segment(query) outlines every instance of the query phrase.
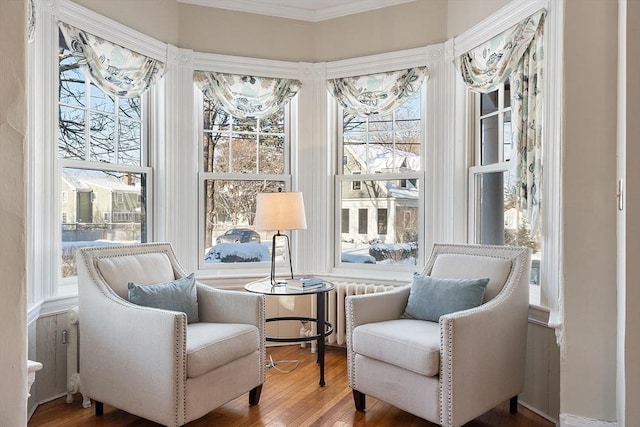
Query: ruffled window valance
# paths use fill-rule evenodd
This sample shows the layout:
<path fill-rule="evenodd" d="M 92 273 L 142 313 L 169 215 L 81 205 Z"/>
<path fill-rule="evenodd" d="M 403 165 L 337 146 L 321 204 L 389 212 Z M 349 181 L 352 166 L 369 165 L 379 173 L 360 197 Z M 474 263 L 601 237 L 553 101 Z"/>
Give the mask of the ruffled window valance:
<path fill-rule="evenodd" d="M 414 93 L 419 89 L 427 75 L 427 67 L 415 67 L 404 70 L 350 77 L 331 79 L 327 80 L 327 88 L 336 100 L 349 114 L 360 117 L 364 117 L 374 114 L 388 114 L 403 103 Z"/>
<path fill-rule="evenodd" d="M 532 235 L 536 233 L 540 224 L 539 215 L 541 196 L 543 97 L 542 87 L 543 71 L 543 31 L 546 11 L 540 10 L 510 29 L 503 32 L 486 43 L 463 54 L 456 61 L 463 79 L 469 88 L 475 91 L 486 93 L 497 89 L 499 85 L 509 79 L 511 91 L 512 121 L 512 132 L 514 153 L 509 186 L 512 192 L 517 195 L 522 210 L 526 213 L 531 229 Z"/>
<path fill-rule="evenodd" d="M 243 118 L 262 118 L 270 116 L 291 100 L 301 88 L 301 82 L 293 79 L 272 78 L 199 71 L 194 71 L 194 81 L 205 97 L 218 105 L 224 110 L 236 117 Z"/>
<path fill-rule="evenodd" d="M 60 21 L 59 26 L 69 49 L 91 81 L 106 93 L 120 97 L 131 98 L 139 96 L 143 93 L 158 79 L 165 73 L 165 65 L 161 62 L 110 42 Z"/>

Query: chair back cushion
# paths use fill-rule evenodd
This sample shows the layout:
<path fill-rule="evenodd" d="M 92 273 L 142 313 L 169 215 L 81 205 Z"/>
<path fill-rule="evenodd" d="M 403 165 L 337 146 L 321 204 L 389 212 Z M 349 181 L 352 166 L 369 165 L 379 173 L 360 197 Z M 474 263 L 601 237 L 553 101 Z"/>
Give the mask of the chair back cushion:
<path fill-rule="evenodd" d="M 124 299 L 128 299 L 128 283 L 133 282 L 137 284 L 153 284 L 164 282 L 173 281 L 176 277 L 168 256 L 163 253 L 145 253 L 139 254 L 122 256 L 99 258 L 96 263 L 97 268 L 104 279 L 114 292 Z"/>
<path fill-rule="evenodd" d="M 504 258 L 485 256 L 466 254 L 439 254 L 436 259 L 430 274 L 432 277 L 462 279 L 490 278 L 484 296 L 483 303 L 488 302 L 500 293 L 506 283 L 512 268 L 512 261 Z"/>

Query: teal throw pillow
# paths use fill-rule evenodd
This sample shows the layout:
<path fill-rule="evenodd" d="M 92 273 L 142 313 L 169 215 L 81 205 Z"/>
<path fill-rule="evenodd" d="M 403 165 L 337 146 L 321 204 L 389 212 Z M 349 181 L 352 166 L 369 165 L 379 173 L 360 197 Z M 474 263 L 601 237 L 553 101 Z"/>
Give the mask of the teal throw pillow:
<path fill-rule="evenodd" d="M 489 279 L 453 279 L 414 275 L 407 306 L 402 317 L 438 322 L 440 316 L 451 313 L 476 307 L 482 304 L 484 295 Z"/>
<path fill-rule="evenodd" d="M 172 281 L 155 284 L 145 285 L 138 285 L 132 282 L 128 283 L 128 297 L 129 301 L 135 304 L 150 307 L 182 312 L 186 313 L 188 323 L 195 323 L 199 321 L 198 314 L 196 283 L 194 273 L 182 278 Z"/>

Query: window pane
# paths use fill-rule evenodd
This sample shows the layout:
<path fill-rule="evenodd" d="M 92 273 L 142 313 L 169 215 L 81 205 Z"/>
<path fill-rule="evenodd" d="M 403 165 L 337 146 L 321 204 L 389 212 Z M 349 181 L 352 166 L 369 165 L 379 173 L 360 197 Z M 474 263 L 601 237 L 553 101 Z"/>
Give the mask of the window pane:
<path fill-rule="evenodd" d="M 265 133 L 278 133 L 284 135 L 285 129 L 284 117 L 283 110 L 281 110 L 264 119 L 260 120 L 260 130 Z"/>
<path fill-rule="evenodd" d="M 480 96 L 480 107 L 482 116 L 486 115 L 490 113 L 498 111 L 498 90 L 488 93 L 482 93 Z"/>
<path fill-rule="evenodd" d="M 504 113 L 503 130 L 503 157 L 504 161 L 508 161 L 511 159 L 513 143 L 512 138 L 511 113 L 510 110 Z"/>
<path fill-rule="evenodd" d="M 84 159 L 85 155 L 85 113 L 82 109 L 67 107 L 61 105 L 59 109 L 58 148 L 59 157 L 64 158 Z"/>
<path fill-rule="evenodd" d="M 255 135 L 239 134 L 233 134 L 231 142 L 231 171 L 239 173 L 257 173 L 257 141 Z"/>
<path fill-rule="evenodd" d="M 259 148 L 259 173 L 280 174 L 284 173 L 284 147 L 285 145 L 284 136 L 269 136 L 261 137 Z"/>
<path fill-rule="evenodd" d="M 271 262 L 271 237 L 275 232 L 256 232 L 253 225 L 255 214 L 256 194 L 262 192 L 274 192 L 286 185 L 283 181 L 231 180 L 205 180 L 204 197 L 205 202 L 204 243 L 205 252 L 204 257 L 204 263 L 267 262 Z M 284 247 L 276 246 L 276 259 L 283 259 Z"/>
<path fill-rule="evenodd" d="M 73 62 L 66 64 L 61 63 L 60 67 L 61 67 L 59 87 L 59 95 L 61 103 L 73 106 L 85 106 L 85 85 L 84 74 L 77 64 Z"/>
<path fill-rule="evenodd" d="M 112 244 L 130 244 L 146 242 L 147 238 L 146 211 L 146 173 L 136 173 L 86 170 L 72 168 L 63 168 L 60 185 L 61 191 L 66 192 L 67 196 L 61 199 L 62 225 L 62 277 L 76 276 L 75 252 L 79 247 L 94 246 L 106 246 Z"/>
<path fill-rule="evenodd" d="M 141 101 L 140 97 L 128 99 L 129 98 L 119 98 L 119 105 L 120 117 L 125 117 L 130 119 L 141 120 Z"/>
<path fill-rule="evenodd" d="M 215 172 L 222 173 L 229 172 L 230 168 L 229 159 L 230 154 L 229 147 L 229 140 L 220 133 L 213 133 L 205 132 L 203 136 L 204 148 L 203 146 L 204 168 L 204 172 Z"/>
<path fill-rule="evenodd" d="M 90 103 L 91 101 L 90 107 L 92 110 L 110 113 L 115 113 L 115 100 L 112 96 L 108 95 L 99 88 L 92 83 L 90 85 Z"/>
<path fill-rule="evenodd" d="M 232 124 L 234 131 L 241 132 L 257 132 L 257 119 L 253 118 L 244 118 L 232 117 Z"/>
<path fill-rule="evenodd" d="M 223 110 L 218 108 L 214 103 L 206 99 L 204 101 L 204 112 L 203 116 L 204 122 L 204 129 L 213 131 L 214 132 L 226 131 L 230 130 L 231 120 L 230 115 Z"/>
<path fill-rule="evenodd" d="M 138 166 L 142 165 L 142 155 L 140 143 L 141 137 L 141 123 L 137 121 L 125 119 L 120 119 L 119 123 L 120 127 L 118 150 L 118 164 Z"/>
<path fill-rule="evenodd" d="M 408 188 L 401 188 L 399 181 L 377 180 L 375 181 L 361 181 L 360 190 L 353 190 L 351 181 L 343 181 L 341 188 L 341 202 L 342 228 L 340 249 L 342 262 L 353 263 L 400 264 L 415 265 L 418 246 L 418 186 L 408 185 Z M 344 221 L 348 217 L 357 218 L 357 221 Z M 370 217 L 375 223 L 374 227 L 369 226 Z"/>
<path fill-rule="evenodd" d="M 476 218 L 476 242 L 483 244 L 492 244 L 530 247 L 534 253 L 539 255 L 541 238 L 539 234 L 535 236 L 530 236 L 530 225 L 520 208 L 515 194 L 511 193 L 505 184 L 508 178 L 508 172 L 488 172 L 477 176 L 477 190 L 476 210 L 478 214 Z"/>
<path fill-rule="evenodd" d="M 383 116 L 373 115 L 369 119 L 369 131 L 392 130 L 393 128 L 393 119 L 392 115 Z"/>
<path fill-rule="evenodd" d="M 509 108 L 511 105 L 511 100 L 510 83 L 508 79 L 504 84 L 504 108 Z"/>
<path fill-rule="evenodd" d="M 115 123 L 114 116 L 97 113 L 91 113 L 90 143 L 90 160 L 94 161 L 111 163 L 115 161 Z"/>
<path fill-rule="evenodd" d="M 364 118 L 351 115 L 345 112 L 343 115 L 343 132 L 347 133 L 348 132 L 358 131 L 363 132 L 361 131 L 366 131 L 367 120 Z"/>
<path fill-rule="evenodd" d="M 499 120 L 498 116 L 495 115 L 481 120 L 481 165 L 486 165 L 499 162 L 499 130 L 498 126 Z"/>

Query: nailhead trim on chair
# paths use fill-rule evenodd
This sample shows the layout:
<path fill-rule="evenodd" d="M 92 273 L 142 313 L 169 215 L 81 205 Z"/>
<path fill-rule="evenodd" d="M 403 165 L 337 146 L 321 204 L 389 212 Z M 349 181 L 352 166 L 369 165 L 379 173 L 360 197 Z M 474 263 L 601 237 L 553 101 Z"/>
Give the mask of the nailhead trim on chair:
<path fill-rule="evenodd" d="M 452 385 L 453 379 L 451 355 L 453 352 L 453 327 L 456 316 L 454 315 L 445 320 L 440 318 L 441 343 L 447 342 L 446 348 L 441 348 L 441 359 L 446 356 L 447 364 L 446 380 L 447 388 L 446 397 L 441 385 L 439 394 L 440 406 L 440 425 L 446 427 L 452 426 L 453 416 L 453 408 Z M 438 255 L 448 254 L 475 255 L 500 259 L 511 259 L 514 263 L 519 259 L 511 257 L 508 258 L 503 255 L 519 254 L 523 252 L 522 248 L 515 247 L 501 246 L 478 245 L 472 248 L 466 245 L 445 245 L 435 246 L 431 255 L 429 264 L 424 269 L 422 274 L 429 275 L 432 269 Z M 480 311 L 481 307 L 494 301 L 496 306 L 504 304 L 519 283 L 522 276 L 523 266 L 514 264 L 509 274 L 506 279 L 505 284 L 512 283 L 515 285 L 508 287 L 504 286 L 498 294 L 491 300 L 474 309 L 468 311 Z M 495 249 L 496 255 L 486 254 L 478 254 L 474 253 L 474 249 Z M 444 383 L 443 378 L 444 374 L 444 366 L 441 362 L 440 367 L 440 374 L 441 384 Z M 445 321 L 447 322 L 447 329 L 448 333 L 446 337 L 443 336 Z M 450 252 L 451 249 L 463 248 L 467 251 L 462 251 Z M 441 409 L 446 407 L 446 413 Z"/>
<path fill-rule="evenodd" d="M 170 246 L 166 243 L 147 243 L 147 244 L 128 245 L 129 252 L 125 254 L 110 254 L 109 251 L 98 257 L 91 256 L 93 263 L 89 263 L 85 257 L 82 257 L 87 270 L 94 272 L 96 277 L 99 277 L 101 282 L 98 288 L 103 295 L 110 297 L 118 304 L 134 310 L 144 309 L 129 305 L 110 288 L 101 272 L 97 267 L 97 260 L 103 258 L 111 258 L 128 256 L 149 253 L 165 253 L 168 257 L 174 271 L 174 275 L 179 278 L 187 275 L 181 267 L 180 267 Z M 176 346 L 175 350 L 176 378 L 174 421 L 174 426 L 182 425 L 186 419 L 186 338 L 182 346 Z M 182 336 L 186 337 L 186 315 L 178 315 L 175 319 L 178 324 L 174 329 L 177 335 L 181 322 L 182 328 Z M 105 247 L 97 247 L 93 248 L 86 248 L 82 250 L 89 253 L 95 250 L 99 250 L 104 251 Z M 182 401 L 183 411 L 182 420 L 179 420 L 179 411 L 180 401 Z M 177 369 L 180 356 L 182 354 L 182 369 Z M 264 363 L 261 365 L 264 378 Z M 264 313 L 264 303 L 263 305 L 263 315 Z"/>

